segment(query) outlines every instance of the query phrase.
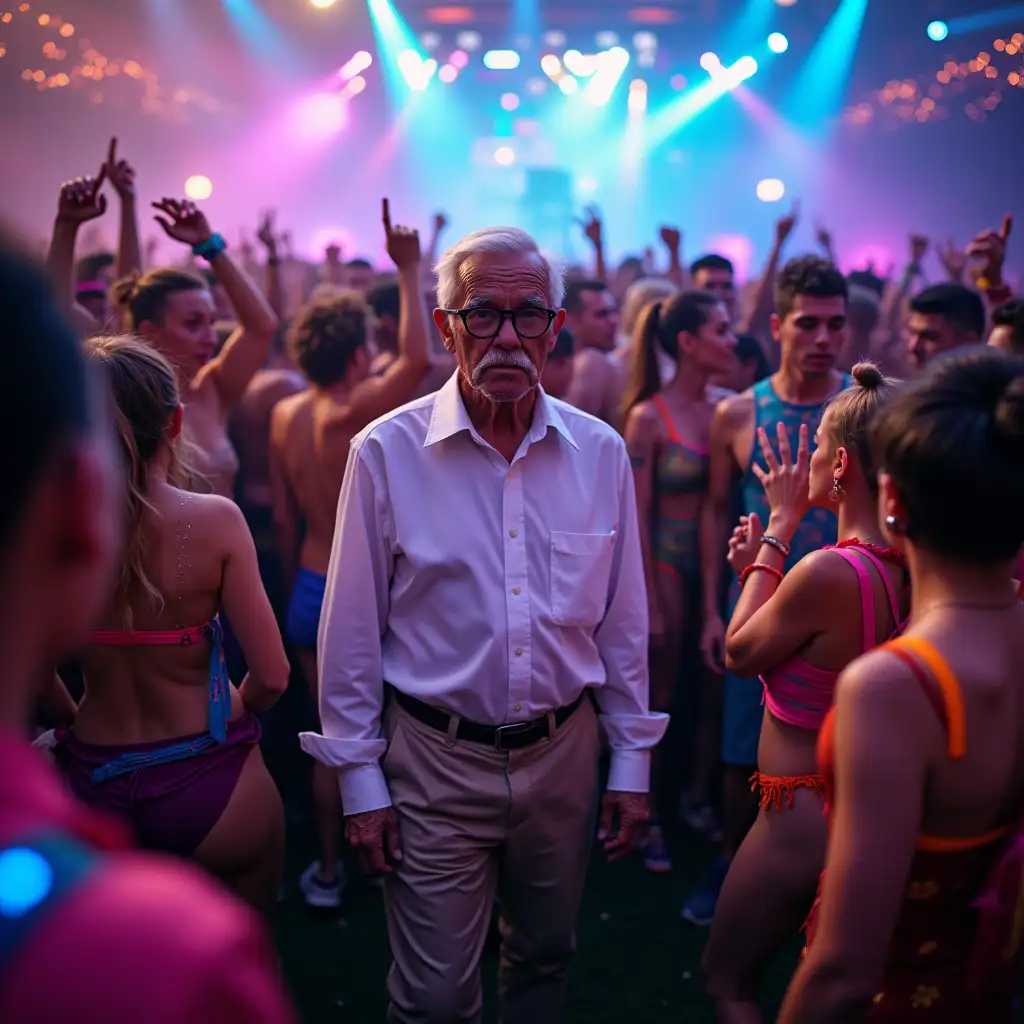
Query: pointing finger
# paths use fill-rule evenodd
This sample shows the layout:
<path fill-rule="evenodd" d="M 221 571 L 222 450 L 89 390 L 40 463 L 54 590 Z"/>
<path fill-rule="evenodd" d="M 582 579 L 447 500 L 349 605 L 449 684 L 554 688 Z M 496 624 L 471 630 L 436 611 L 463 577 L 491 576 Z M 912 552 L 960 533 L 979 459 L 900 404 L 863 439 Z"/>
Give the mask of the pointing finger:
<path fill-rule="evenodd" d="M 1003 217 L 1000 233 L 1000 237 L 1004 243 L 1008 240 L 1012 232 L 1013 224 L 1013 214 L 1007 214 Z"/>
<path fill-rule="evenodd" d="M 383 223 L 386 233 L 390 235 L 393 232 L 388 198 L 382 198 L 382 217 Z"/>
<path fill-rule="evenodd" d="M 112 168 L 116 166 L 117 160 L 116 154 L 117 146 L 117 138 L 112 136 L 109 146 L 107 160 L 107 166 Z"/>

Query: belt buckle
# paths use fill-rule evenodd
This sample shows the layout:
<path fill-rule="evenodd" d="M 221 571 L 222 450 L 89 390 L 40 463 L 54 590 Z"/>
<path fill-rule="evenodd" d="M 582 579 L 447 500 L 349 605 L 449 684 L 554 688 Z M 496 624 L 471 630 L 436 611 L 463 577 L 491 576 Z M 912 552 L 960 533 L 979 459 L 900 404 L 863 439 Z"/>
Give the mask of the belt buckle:
<path fill-rule="evenodd" d="M 516 734 L 532 728 L 535 723 L 527 722 L 519 722 L 496 727 L 494 745 L 497 751 L 504 752 L 508 749 L 502 745 L 502 737 L 506 734 Z"/>

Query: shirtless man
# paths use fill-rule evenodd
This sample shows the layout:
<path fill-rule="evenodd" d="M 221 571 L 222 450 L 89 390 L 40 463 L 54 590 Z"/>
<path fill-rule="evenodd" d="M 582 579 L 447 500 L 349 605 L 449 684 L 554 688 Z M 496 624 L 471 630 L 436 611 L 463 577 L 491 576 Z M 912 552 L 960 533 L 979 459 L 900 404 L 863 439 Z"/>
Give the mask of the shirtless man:
<path fill-rule="evenodd" d="M 575 282 L 569 285 L 565 293 L 566 325 L 574 339 L 575 351 L 572 382 L 564 399 L 576 407 L 613 425 L 617 424 L 624 383 L 621 364 L 612 354 L 616 344 L 619 319 L 614 297 L 604 282 L 596 279 Z"/>
<path fill-rule="evenodd" d="M 757 512 L 765 523 L 769 515 L 762 485 L 750 468 L 755 458 L 764 469 L 755 441 L 758 428 L 774 439 L 778 423 L 783 422 L 794 437 L 805 424 L 813 438 L 825 403 L 852 381 L 834 367 L 847 335 L 847 283 L 835 265 L 813 256 L 787 262 L 775 282 L 775 312 L 771 318 L 771 333 L 780 346 L 780 371 L 717 406 L 711 428 L 710 489 L 703 507 L 700 538 L 704 623 L 700 648 L 710 669 L 723 672 L 724 624 L 721 613 L 723 571 L 728 538 L 736 517 L 735 486 L 742 488 L 742 513 Z M 692 895 L 683 910 L 683 917 L 697 925 L 709 924 L 730 860 L 757 812 L 757 799 L 750 792 L 749 778 L 756 766 L 762 711 L 760 681 L 740 679 L 727 674 L 724 678 L 722 756 L 725 767 L 723 794 L 725 838 L 721 853 L 701 887 Z M 836 517 L 827 509 L 811 509 L 803 519 L 792 542 L 787 569 L 806 553 L 836 541 Z M 728 605 L 733 606 L 738 593 L 734 580 Z"/>
<path fill-rule="evenodd" d="M 315 697 L 317 684 L 317 635 L 340 492 L 352 437 L 376 419 L 412 399 L 431 366 L 427 338 L 427 316 L 420 285 L 421 255 L 418 233 L 411 229 L 391 226 L 387 199 L 382 208 L 388 253 L 397 266 L 401 303 L 398 330 L 398 356 L 381 376 L 370 376 L 369 307 L 357 292 L 331 293 L 310 303 L 297 317 L 288 339 L 293 358 L 311 383 L 308 389 L 277 404 L 271 416 L 271 478 L 274 500 L 274 518 L 287 577 L 294 580 L 285 633 L 297 649 L 298 660 Z M 339 855 L 341 824 L 340 794 L 335 773 L 318 762 L 314 766 L 314 800 L 320 840 L 320 858 L 304 872 L 300 884 L 308 905 L 330 909 L 341 904 L 341 883 Z"/>

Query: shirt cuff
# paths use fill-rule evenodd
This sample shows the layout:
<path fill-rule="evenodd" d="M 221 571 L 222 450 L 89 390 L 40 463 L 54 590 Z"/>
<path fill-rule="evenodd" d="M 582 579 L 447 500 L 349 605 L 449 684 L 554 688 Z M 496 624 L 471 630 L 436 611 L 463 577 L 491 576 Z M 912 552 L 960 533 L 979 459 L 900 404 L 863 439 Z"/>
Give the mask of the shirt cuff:
<path fill-rule="evenodd" d="M 363 813 L 391 806 L 391 801 L 385 777 L 379 765 L 374 764 L 354 767 L 340 771 L 338 777 L 343 811 L 346 816 Z"/>
<path fill-rule="evenodd" d="M 611 751 L 607 791 L 648 793 L 650 786 L 650 752 L 647 748 Z"/>

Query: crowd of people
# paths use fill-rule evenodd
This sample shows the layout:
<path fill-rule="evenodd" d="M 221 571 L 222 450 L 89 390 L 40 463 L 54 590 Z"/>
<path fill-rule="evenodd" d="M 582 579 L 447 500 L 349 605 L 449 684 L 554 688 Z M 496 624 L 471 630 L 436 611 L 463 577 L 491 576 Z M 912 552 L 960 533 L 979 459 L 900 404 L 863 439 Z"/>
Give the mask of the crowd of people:
<path fill-rule="evenodd" d="M 154 246 L 142 244 L 135 172 L 114 139 L 98 173 L 63 185 L 45 267 L 36 266 L 11 235 L 0 245 L 0 299 L 6 314 L 0 553 L 0 626 L 5 667 L 0 714 L 0 1016 L 5 1020 L 293 1020 L 263 921 L 283 884 L 286 819 L 274 742 L 309 754 L 318 855 L 297 881 L 311 908 L 341 907 L 346 881 L 343 839 L 383 891 L 393 965 L 387 980 L 390 1020 L 444 1022 L 481 1020 L 480 957 L 496 914 L 500 930 L 499 1001 L 508 1024 L 559 1021 L 593 837 L 613 860 L 635 853 L 654 874 L 674 870 L 664 822 L 677 817 L 720 849 L 681 917 L 709 930 L 703 973 L 719 1021 L 757 1022 L 760 973 L 780 948 L 805 928 L 807 944 L 778 1019 L 791 1024 L 869 1020 L 1011 1021 L 1020 993 L 1024 891 L 1024 305 L 1003 281 L 1013 219 L 940 256 L 948 281 L 919 288 L 929 240 L 912 235 L 902 275 L 839 271 L 828 232 L 818 231 L 821 254 L 784 258 L 800 211 L 780 217 L 765 268 L 744 290 L 721 254 L 685 261 L 680 229 L 663 227 L 661 268 L 652 252 L 609 267 L 597 210 L 583 224 L 594 262 L 560 272 L 519 228 L 482 227 L 440 252 L 441 214 L 426 245 L 381 204 L 388 271 L 329 247 L 320 266 L 295 259 L 271 212 L 236 255 L 194 202 L 166 197 L 152 203 L 156 223 L 183 251 L 175 266 L 151 266 Z M 110 190 L 119 208 L 117 253 L 79 253 L 81 228 L 106 214 Z M 279 698 L 298 689 L 320 721 L 307 730 Z"/>

